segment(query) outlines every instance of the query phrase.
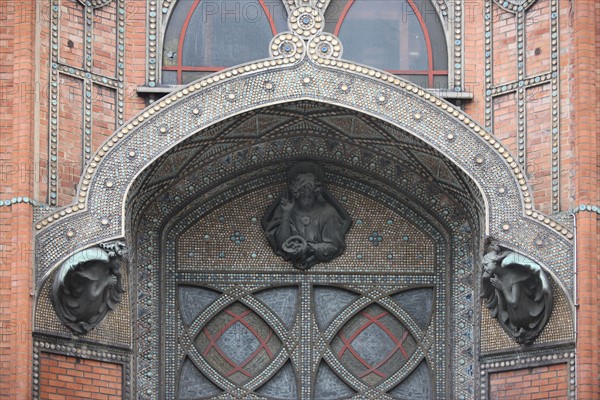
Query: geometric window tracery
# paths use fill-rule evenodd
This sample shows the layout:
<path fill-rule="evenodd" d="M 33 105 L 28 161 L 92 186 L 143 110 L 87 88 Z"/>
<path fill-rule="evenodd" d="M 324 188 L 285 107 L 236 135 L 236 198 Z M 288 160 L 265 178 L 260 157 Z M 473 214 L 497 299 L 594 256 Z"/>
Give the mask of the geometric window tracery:
<path fill-rule="evenodd" d="M 417 345 L 415 339 L 404 325 L 388 311 L 377 305 L 372 305 L 361 311 L 347 323 L 337 335 L 331 345 L 333 352 L 342 364 L 356 377 L 369 386 L 374 386 L 396 373 L 409 359 L 415 352 Z"/>
<path fill-rule="evenodd" d="M 253 378 L 274 360 L 283 345 L 266 322 L 254 312 L 240 303 L 234 303 L 215 316 L 202 330 L 195 341 L 196 346 L 203 358 L 218 372 L 224 377 L 237 384 L 243 384 Z"/>
<path fill-rule="evenodd" d="M 235 301 L 220 302 L 231 294 L 209 288 L 181 283 L 178 287 L 180 319 L 190 343 L 184 350 L 187 354 L 179 370 L 177 397 L 181 399 L 213 398 L 236 387 L 263 398 L 292 400 L 300 398 L 298 382 L 302 381 L 302 373 L 293 352 L 300 340 L 297 321 L 302 304 L 311 304 L 310 312 L 321 337 L 313 342 L 313 354 L 318 354 L 314 368 L 312 397 L 318 399 L 334 399 L 351 398 L 367 390 L 374 389 L 395 398 L 431 399 L 433 377 L 427 362 L 426 337 L 432 335 L 430 324 L 433 320 L 433 286 L 412 288 L 399 292 L 390 292 L 373 301 L 371 289 L 356 290 L 355 286 L 333 285 L 309 285 L 310 291 L 303 291 L 296 285 L 255 288 L 253 292 L 242 292 Z M 415 314 L 415 309 L 420 309 L 423 315 Z"/>

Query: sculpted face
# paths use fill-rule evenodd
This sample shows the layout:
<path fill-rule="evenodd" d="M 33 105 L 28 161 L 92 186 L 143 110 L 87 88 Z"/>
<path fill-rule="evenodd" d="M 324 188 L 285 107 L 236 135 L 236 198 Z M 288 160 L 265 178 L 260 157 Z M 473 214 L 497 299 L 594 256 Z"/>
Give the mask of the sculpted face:
<path fill-rule="evenodd" d="M 306 210 L 311 209 L 315 204 L 318 192 L 318 183 L 312 173 L 303 173 L 305 174 L 300 174 L 295 178 L 290 187 L 294 200 L 297 201 L 300 208 Z"/>
<path fill-rule="evenodd" d="M 316 196 L 314 192 L 309 188 L 308 187 L 304 187 L 301 191 L 298 198 L 297 199 L 299 204 L 301 208 L 306 209 L 310 209 L 315 203 Z"/>

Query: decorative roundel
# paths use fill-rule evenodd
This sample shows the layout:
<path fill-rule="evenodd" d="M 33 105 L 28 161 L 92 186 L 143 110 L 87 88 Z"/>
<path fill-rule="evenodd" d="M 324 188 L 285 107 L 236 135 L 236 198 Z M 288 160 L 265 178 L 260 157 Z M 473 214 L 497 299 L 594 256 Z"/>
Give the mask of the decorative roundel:
<path fill-rule="evenodd" d="M 271 42 L 270 49 L 271 56 L 274 58 L 282 58 L 287 59 L 293 62 L 298 61 L 303 57 L 304 51 L 304 44 L 303 40 L 293 33 L 285 32 L 274 37 Z"/>
<path fill-rule="evenodd" d="M 518 11 L 522 11 L 527 9 L 538 0 L 494 0 L 495 3 L 502 8 L 508 11 L 516 12 Z"/>
<path fill-rule="evenodd" d="M 95 8 L 99 8 L 104 6 L 108 4 L 114 0 L 79 0 L 80 3 L 85 6 Z"/>
<path fill-rule="evenodd" d="M 307 6 L 296 8 L 289 17 L 289 24 L 292 30 L 299 35 L 307 38 L 316 35 L 322 30 L 324 21 L 322 15 L 314 8 Z"/>
<path fill-rule="evenodd" d="M 308 46 L 309 54 L 312 60 L 318 61 L 321 59 L 338 59 L 341 57 L 343 49 L 340 40 L 335 36 L 331 34 L 322 34 L 312 39 Z"/>

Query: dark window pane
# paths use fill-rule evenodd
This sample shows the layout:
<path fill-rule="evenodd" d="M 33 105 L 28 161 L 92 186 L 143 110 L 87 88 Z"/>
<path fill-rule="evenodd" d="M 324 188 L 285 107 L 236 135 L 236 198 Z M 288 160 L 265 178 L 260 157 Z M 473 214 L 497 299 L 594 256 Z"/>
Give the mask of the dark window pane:
<path fill-rule="evenodd" d="M 270 41 L 277 32 L 287 31 L 287 13 L 281 0 L 221 0 L 217 2 L 209 0 L 180 0 L 172 12 L 164 39 L 162 63 L 167 70 L 175 72 L 177 83 L 190 82 L 192 77 L 199 77 L 206 74 L 206 71 L 214 71 L 222 67 L 228 67 L 267 57 Z M 172 74 L 167 72 L 163 83 L 172 84 Z M 201 71 L 185 72 L 187 67 L 202 67 Z M 177 67 L 183 67 L 179 72 Z"/>
<path fill-rule="evenodd" d="M 273 34 L 269 21 L 260 4 L 257 0 L 230 0 L 218 2 L 201 1 L 192 16 L 185 38 L 183 48 L 183 65 L 191 65 L 221 67 L 230 66 L 268 56 L 268 46 Z"/>
<path fill-rule="evenodd" d="M 177 83 L 177 73 L 174 71 L 163 71 L 162 76 L 162 83 L 168 85 L 176 85 Z"/>
<path fill-rule="evenodd" d="M 427 48 L 423 31 L 415 14 L 407 1 L 401 0 L 356 0 L 350 8 L 340 28 L 339 36 L 344 44 L 344 58 L 354 60 L 386 70 L 420 70 L 428 68 Z"/>
<path fill-rule="evenodd" d="M 428 75 L 400 75 L 398 76 L 402 78 L 423 87 L 427 87 L 429 86 L 428 81 L 429 83 Z"/>
<path fill-rule="evenodd" d="M 196 71 L 184 71 L 182 74 L 182 82 L 180 83 L 185 84 L 190 83 L 205 76 L 212 74 L 214 72 Z"/>
<path fill-rule="evenodd" d="M 447 71 L 448 57 L 444 26 L 431 0 L 332 0 L 325 15 L 325 30 L 338 35 L 344 45 L 344 58 L 350 60 L 369 65 L 403 76 L 422 86 L 439 85 L 444 79 L 436 76 L 432 78 L 434 72 Z M 424 75 L 414 73 L 418 71 L 428 72 Z"/>
<path fill-rule="evenodd" d="M 166 66 L 177 65 L 177 55 L 180 33 L 187 15 L 195 1 L 192 0 L 180 0 L 176 5 L 171 14 L 168 26 L 163 43 L 163 65 Z"/>
<path fill-rule="evenodd" d="M 447 89 L 448 87 L 448 76 L 446 75 L 441 75 L 437 76 L 434 76 L 434 88 L 439 89 Z"/>

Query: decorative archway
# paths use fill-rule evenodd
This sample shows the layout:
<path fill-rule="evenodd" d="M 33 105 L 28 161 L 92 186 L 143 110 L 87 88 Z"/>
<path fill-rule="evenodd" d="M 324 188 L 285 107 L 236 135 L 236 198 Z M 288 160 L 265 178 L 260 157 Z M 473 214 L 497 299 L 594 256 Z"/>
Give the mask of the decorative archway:
<path fill-rule="evenodd" d="M 96 155 L 84 172 L 79 187 L 78 202 L 36 223 L 36 286 L 39 291 L 61 262 L 82 249 L 113 239 L 126 238 L 131 248 L 137 251 L 131 224 L 136 203 L 143 202 L 148 194 L 138 178 L 157 166 L 156 161 L 168 159 L 171 151 L 176 153 L 195 140 L 211 144 L 213 129 L 223 129 L 223 125 L 244 115 L 298 102 L 325 105 L 326 110 L 339 109 L 372 119 L 399 132 L 387 139 L 414 138 L 451 170 L 456 170 L 473 189 L 471 195 L 480 199 L 480 216 L 483 228 L 479 235 L 494 236 L 506 247 L 527 255 L 546 268 L 568 295 L 572 294 L 573 282 L 570 267 L 572 256 L 572 234 L 565 228 L 534 210 L 525 177 L 509 153 L 496 139 L 453 106 L 423 90 L 380 71 L 339 60 L 318 56 L 316 48 L 319 44 L 335 58 L 336 39 L 327 35 L 317 37 L 305 55 L 300 39 L 288 34 L 274 40 L 273 59 L 230 69 L 182 89 L 147 109 L 113 135 Z M 306 150 L 291 149 L 292 159 L 319 159 L 331 163 L 333 169 L 346 167 L 350 170 L 353 161 L 333 152 L 318 156 L 319 146 L 307 146 Z M 241 173 L 247 165 L 233 166 L 206 173 L 201 179 L 208 189 L 215 179 L 225 183 Z M 402 174 L 394 174 L 385 182 L 386 168 L 357 157 L 363 171 L 373 169 L 373 176 L 381 177 L 383 194 L 393 189 L 391 182 Z M 160 390 L 153 378 L 155 369 L 140 375 L 139 389 L 151 397 Z M 438 389 L 465 394 L 464 388 L 473 385 L 473 375 Z M 271 156 L 266 152 L 259 164 L 278 166 L 278 171 L 283 170 L 285 155 Z M 148 346 L 155 346 L 158 338 L 151 328 L 143 339 Z M 143 273 L 139 264 L 134 264 L 139 277 L 130 276 L 139 286 Z M 279 51 L 289 45 L 296 53 L 282 55 Z M 334 174 L 339 181 L 349 178 L 339 171 Z M 159 290 L 150 282 L 145 282 L 147 290 Z M 210 160 L 212 146 L 207 146 L 206 155 Z M 381 142 L 373 148 L 380 149 L 389 144 Z M 473 284 L 470 299 L 471 312 L 473 307 Z M 472 346 L 475 340 L 472 336 L 465 346 Z M 236 309 L 238 318 L 247 310 Z M 403 198 L 398 192 L 390 200 Z M 473 248 L 472 258 L 480 251 Z M 461 309 L 469 310 L 467 301 Z M 462 325 L 466 332 L 472 327 Z"/>

